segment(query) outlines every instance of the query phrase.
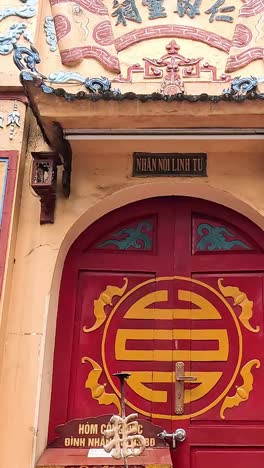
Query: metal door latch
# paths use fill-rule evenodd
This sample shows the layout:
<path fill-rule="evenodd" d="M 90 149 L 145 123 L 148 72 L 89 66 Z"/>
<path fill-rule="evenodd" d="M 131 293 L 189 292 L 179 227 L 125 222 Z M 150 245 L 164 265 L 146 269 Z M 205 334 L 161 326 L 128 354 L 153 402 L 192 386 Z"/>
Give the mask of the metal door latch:
<path fill-rule="evenodd" d="M 158 438 L 159 437 L 166 441 L 166 439 L 172 439 L 172 448 L 176 448 L 177 446 L 177 442 L 183 442 L 186 438 L 186 432 L 184 429 L 180 428 L 175 431 L 176 432 L 170 433 L 169 433 L 165 430 L 158 434 Z"/>
<path fill-rule="evenodd" d="M 184 384 L 185 382 L 194 383 L 197 381 L 197 377 L 185 375 L 184 367 L 184 363 L 182 362 L 177 362 L 176 365 L 175 374 L 176 378 L 175 393 L 175 413 L 179 415 L 180 415 L 184 413 Z"/>

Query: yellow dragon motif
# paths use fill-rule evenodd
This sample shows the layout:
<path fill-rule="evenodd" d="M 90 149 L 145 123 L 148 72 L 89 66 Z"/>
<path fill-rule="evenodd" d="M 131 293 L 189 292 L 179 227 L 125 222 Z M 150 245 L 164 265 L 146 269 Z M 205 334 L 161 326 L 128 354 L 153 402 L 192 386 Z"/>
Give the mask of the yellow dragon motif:
<path fill-rule="evenodd" d="M 241 370 L 240 374 L 243 379 L 243 385 L 237 387 L 235 395 L 231 397 L 227 396 L 224 401 L 221 408 L 220 413 L 221 419 L 225 419 L 224 413 L 226 409 L 230 409 L 235 406 L 239 406 L 241 402 L 247 401 L 249 397 L 249 393 L 253 390 L 253 376 L 251 372 L 252 368 L 255 365 L 258 369 L 260 366 L 260 360 L 254 359 L 245 364 Z"/>
<path fill-rule="evenodd" d="M 116 394 L 112 393 L 106 393 L 105 388 L 106 384 L 100 384 L 99 379 L 102 373 L 102 369 L 99 364 L 94 361 L 94 360 L 86 356 L 81 359 L 82 364 L 88 362 L 93 366 L 93 370 L 89 373 L 87 379 L 85 383 L 85 388 L 90 389 L 93 399 L 97 400 L 100 405 L 109 405 L 114 404 L 118 411 L 121 415 L 121 408 L 119 400 Z"/>
<path fill-rule="evenodd" d="M 232 297 L 234 301 L 233 305 L 241 307 L 242 311 L 239 317 L 240 322 L 243 324 L 246 329 L 254 333 L 258 333 L 260 331 L 260 327 L 253 328 L 249 322 L 252 317 L 253 313 L 253 301 L 250 301 L 247 296 L 244 292 L 240 291 L 238 287 L 227 286 L 223 286 L 222 282 L 223 278 L 218 279 L 218 286 L 220 290 L 224 297 Z"/>

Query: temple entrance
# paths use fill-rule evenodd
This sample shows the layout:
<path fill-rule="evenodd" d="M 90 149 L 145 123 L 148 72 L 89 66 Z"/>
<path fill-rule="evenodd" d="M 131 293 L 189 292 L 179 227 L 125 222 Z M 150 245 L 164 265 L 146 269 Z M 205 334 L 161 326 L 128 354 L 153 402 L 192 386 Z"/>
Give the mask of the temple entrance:
<path fill-rule="evenodd" d="M 118 380 L 113 374 L 124 370 L 131 374 L 126 384 L 126 414 L 138 412 L 140 420 L 152 422 L 166 433 L 165 440 L 170 446 L 174 467 L 218 468 L 225 463 L 243 468 L 262 468 L 264 459 L 263 431 L 264 427 L 264 404 L 262 389 L 264 384 L 263 361 L 264 354 L 263 337 L 264 269 L 264 234 L 257 226 L 237 213 L 216 204 L 196 199 L 179 197 L 163 197 L 135 203 L 110 213 L 89 227 L 73 244 L 66 258 L 61 285 L 57 325 L 49 440 L 52 446 L 58 435 L 55 428 L 72 420 L 86 420 L 87 426 L 81 429 L 79 448 L 100 447 L 104 444 L 103 435 L 104 419 L 99 426 L 96 418 L 120 413 L 120 389 Z M 175 442 L 173 435 L 178 428 L 185 430 L 186 440 Z M 148 445 L 154 447 L 157 440 L 147 433 Z M 67 446 L 75 447 L 72 439 Z"/>

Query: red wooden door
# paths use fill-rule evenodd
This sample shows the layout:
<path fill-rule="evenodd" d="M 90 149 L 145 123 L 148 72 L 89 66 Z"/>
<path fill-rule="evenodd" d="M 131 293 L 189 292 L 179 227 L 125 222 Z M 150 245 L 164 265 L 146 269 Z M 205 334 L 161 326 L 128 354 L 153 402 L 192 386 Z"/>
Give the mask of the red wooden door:
<path fill-rule="evenodd" d="M 188 437 L 171 452 L 175 467 L 211 468 L 212 462 L 217 468 L 226 463 L 244 468 L 264 466 L 264 400 L 261 393 L 264 382 L 263 361 L 263 304 L 264 236 L 262 231 L 245 218 L 216 204 L 194 199 L 170 197 L 143 201 L 108 214 L 81 235 L 71 248 L 66 260 L 62 280 L 58 315 L 50 425 L 50 440 L 54 439 L 56 426 L 72 419 L 117 413 L 120 408 L 118 384 L 112 374 L 123 369 L 131 373 L 126 386 L 127 412 L 137 411 L 140 417 L 148 419 L 171 433 L 178 428 L 184 428 Z M 196 379 L 179 384 L 177 377 L 180 364 L 184 363 L 184 376 Z M 183 394 L 183 401 L 179 400 L 179 393 Z"/>

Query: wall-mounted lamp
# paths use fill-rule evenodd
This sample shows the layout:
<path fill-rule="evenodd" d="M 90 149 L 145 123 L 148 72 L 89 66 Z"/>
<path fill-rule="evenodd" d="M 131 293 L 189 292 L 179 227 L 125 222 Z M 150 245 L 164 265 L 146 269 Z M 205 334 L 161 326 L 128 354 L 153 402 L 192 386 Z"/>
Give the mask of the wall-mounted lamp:
<path fill-rule="evenodd" d="M 35 192 L 40 198 L 41 207 L 40 220 L 40 224 L 54 223 L 54 216 L 56 196 L 57 174 L 57 165 L 62 163 L 57 153 L 45 152 L 32 152 L 33 161 L 31 181 L 31 186 Z"/>

